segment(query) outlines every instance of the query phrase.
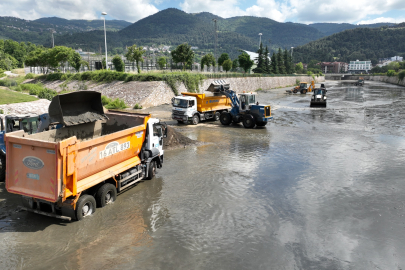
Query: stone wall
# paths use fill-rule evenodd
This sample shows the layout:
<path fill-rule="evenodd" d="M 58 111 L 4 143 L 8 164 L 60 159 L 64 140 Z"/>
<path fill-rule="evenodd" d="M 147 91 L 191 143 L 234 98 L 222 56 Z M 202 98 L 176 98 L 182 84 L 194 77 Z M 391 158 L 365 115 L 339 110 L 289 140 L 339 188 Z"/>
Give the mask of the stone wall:
<path fill-rule="evenodd" d="M 365 80 L 377 81 L 382 82 L 394 84 L 398 85 L 405 86 L 405 79 L 401 81 L 399 81 L 397 76 L 387 77 L 389 76 L 365 76 Z"/>
<path fill-rule="evenodd" d="M 116 81 L 109 83 L 96 83 L 88 81 L 71 81 L 67 83 L 63 81 L 43 81 L 45 87 L 55 90 L 59 92 L 63 90 L 72 90 L 76 91 L 89 90 L 97 91 L 110 98 L 118 98 L 124 100 L 127 105 L 132 108 L 135 104 L 139 104 L 146 108 L 170 103 L 174 94 L 171 88 L 165 82 L 161 81 L 144 82 L 134 81 L 128 82 Z M 300 76 L 298 77 L 255 77 L 229 78 L 223 79 L 230 83 L 232 89 L 238 93 L 255 91 L 259 89 L 268 90 L 273 88 L 277 88 L 295 85 L 296 80 L 309 82 L 313 80 L 311 76 Z M 205 79 L 200 87 L 200 92 L 204 92 L 215 79 Z M 179 93 L 188 91 L 183 83 L 179 83 L 177 87 Z M 321 82 L 325 81 L 325 77 L 315 77 L 317 82 Z"/>

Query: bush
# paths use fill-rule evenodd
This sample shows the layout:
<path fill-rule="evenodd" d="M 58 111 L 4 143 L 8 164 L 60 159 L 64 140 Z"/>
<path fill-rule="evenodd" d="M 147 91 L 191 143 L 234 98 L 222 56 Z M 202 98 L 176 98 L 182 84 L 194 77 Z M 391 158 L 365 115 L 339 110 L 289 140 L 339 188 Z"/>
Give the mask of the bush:
<path fill-rule="evenodd" d="M 26 73 L 25 79 L 34 79 L 35 77 L 36 76 L 32 73 L 28 73 L 27 75 Z"/>
<path fill-rule="evenodd" d="M 15 86 L 19 85 L 18 84 L 15 80 L 9 79 L 3 79 L 5 80 L 0 80 L 0 86 L 10 87 Z"/>
<path fill-rule="evenodd" d="M 0 110 L 0 114 L 4 114 L 4 112 L 1 108 Z"/>
<path fill-rule="evenodd" d="M 142 106 L 140 104 L 136 103 L 133 108 L 134 109 L 142 109 Z"/>
<path fill-rule="evenodd" d="M 300 80 L 296 79 L 295 85 L 298 86 L 300 85 Z"/>
<path fill-rule="evenodd" d="M 110 109 L 123 109 L 127 108 L 127 107 L 124 101 L 117 98 L 116 99 L 111 101 L 111 102 L 106 105 L 105 104 L 105 108 Z"/>
<path fill-rule="evenodd" d="M 403 80 L 405 77 L 405 70 L 404 70 L 398 73 L 398 75 L 399 81 L 403 81 Z"/>
<path fill-rule="evenodd" d="M 103 106 L 108 105 L 112 100 L 111 99 L 107 97 L 102 95 L 101 98 L 101 99 Z"/>
<path fill-rule="evenodd" d="M 41 99 L 45 99 L 52 100 L 53 97 L 57 95 L 57 92 L 53 90 L 45 88 L 43 89 L 42 90 L 38 92 L 37 96 Z"/>
<path fill-rule="evenodd" d="M 395 71 L 393 70 L 388 70 L 386 74 L 387 74 L 388 78 L 389 77 L 395 76 Z"/>
<path fill-rule="evenodd" d="M 124 72 L 125 70 L 125 65 L 123 61 L 120 56 L 117 55 L 113 57 L 112 61 L 116 71 L 120 72 Z"/>

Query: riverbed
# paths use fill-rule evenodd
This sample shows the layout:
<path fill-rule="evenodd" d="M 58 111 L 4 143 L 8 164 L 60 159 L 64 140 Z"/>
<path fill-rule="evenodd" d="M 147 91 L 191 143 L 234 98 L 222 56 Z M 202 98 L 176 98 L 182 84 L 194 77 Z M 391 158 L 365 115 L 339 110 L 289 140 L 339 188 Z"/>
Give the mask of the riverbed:
<path fill-rule="evenodd" d="M 310 95 L 288 94 L 282 89 L 258 92 L 259 103 L 272 105 L 273 121 L 264 128 L 244 129 L 242 125 L 223 126 L 218 122 L 207 122 L 194 126 L 172 124 L 183 134 L 206 144 L 165 152 L 165 164 L 153 180 L 143 182 L 118 196 L 117 201 L 79 222 L 68 222 L 18 210 L 20 198 L 5 191 L 4 183 L 0 184 L 0 269 L 280 269 L 405 269 L 405 199 L 405 172 L 405 87 L 367 81 L 364 87 L 356 87 L 347 82 L 326 81 L 328 101 L 327 108 L 309 108 Z M 168 106 L 154 110 L 163 114 Z"/>

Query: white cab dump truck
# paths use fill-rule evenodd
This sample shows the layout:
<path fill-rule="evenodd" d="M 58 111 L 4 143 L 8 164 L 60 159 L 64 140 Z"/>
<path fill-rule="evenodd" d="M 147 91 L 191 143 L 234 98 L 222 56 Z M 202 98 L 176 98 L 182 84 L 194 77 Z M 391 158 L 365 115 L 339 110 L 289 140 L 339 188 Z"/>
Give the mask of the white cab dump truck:
<path fill-rule="evenodd" d="M 230 99 L 224 95 L 210 92 L 206 93 L 195 93 L 181 92 L 182 96 L 177 96 L 172 99 L 172 119 L 176 120 L 180 123 L 190 123 L 196 125 L 201 121 L 207 120 L 211 119 L 216 121 L 220 119 L 221 112 L 226 112 L 232 108 Z M 216 83 L 215 81 L 210 87 L 214 87 L 212 85 Z"/>
<path fill-rule="evenodd" d="M 137 114 L 118 111 L 105 111 L 102 106 L 100 93 L 91 91 L 82 91 L 56 96 L 52 101 L 49 107 L 50 122 L 62 124 L 64 127 L 35 134 L 30 134 L 22 130 L 5 134 L 7 151 L 6 187 L 8 192 L 22 195 L 23 209 L 36 213 L 68 220 L 73 219 L 80 220 L 94 213 L 97 207 L 103 207 L 116 199 L 117 193 L 145 179 L 152 179 L 155 175 L 156 169 L 162 167 L 164 158 L 163 143 L 163 138 L 167 129 L 165 124 L 147 114 Z"/>

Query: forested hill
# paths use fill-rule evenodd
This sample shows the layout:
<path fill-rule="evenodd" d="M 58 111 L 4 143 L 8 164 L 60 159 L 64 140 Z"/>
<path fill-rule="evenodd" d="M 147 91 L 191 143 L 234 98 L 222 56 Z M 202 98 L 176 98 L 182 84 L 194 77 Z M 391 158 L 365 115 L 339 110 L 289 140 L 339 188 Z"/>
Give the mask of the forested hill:
<path fill-rule="evenodd" d="M 50 43 L 50 32 L 52 28 L 57 33 L 54 35 L 61 35 L 94 30 L 102 30 L 104 26 L 103 20 L 68 20 L 55 17 L 47 18 L 43 18 L 32 21 L 11 17 L 0 17 L 0 39 L 10 39 L 21 42 L 21 41 L 30 42 L 38 44 Z M 132 24 L 128 22 L 117 20 L 109 20 L 106 28 L 110 31 L 118 31 Z"/>
<path fill-rule="evenodd" d="M 309 26 L 314 28 L 321 32 L 323 36 L 327 36 L 347 30 L 358 28 L 378 28 L 382 26 L 390 26 L 394 24 L 390 23 L 386 23 L 366 24 L 357 25 L 346 23 L 316 23 L 312 24 L 309 24 Z"/>
<path fill-rule="evenodd" d="M 390 57 L 396 55 L 405 56 L 405 28 L 400 28 L 383 27 L 379 28 L 360 28 L 344 31 L 301 46 L 294 49 L 294 62 L 302 62 L 307 63 L 311 60 L 326 61 L 331 61 L 335 60 L 347 62 L 357 60 L 371 60 L 375 62 L 380 58 Z"/>

